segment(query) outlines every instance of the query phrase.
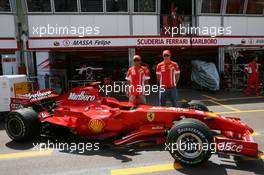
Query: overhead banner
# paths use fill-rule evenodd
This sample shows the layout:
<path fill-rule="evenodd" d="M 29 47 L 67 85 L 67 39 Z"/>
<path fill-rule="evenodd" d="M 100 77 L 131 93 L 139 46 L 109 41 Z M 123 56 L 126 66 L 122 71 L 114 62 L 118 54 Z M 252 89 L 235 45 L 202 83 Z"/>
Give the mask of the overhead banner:
<path fill-rule="evenodd" d="M 93 37 L 82 38 L 32 38 L 28 40 L 28 50 L 35 50 L 68 49 L 74 49 L 97 48 L 134 48 L 143 47 L 147 48 L 154 47 L 192 47 L 190 46 L 199 47 L 207 47 L 228 46 L 232 45 L 237 46 L 264 46 L 264 37 L 203 37 L 121 37 L 115 36 L 117 37 L 102 37 L 92 38 Z"/>
<path fill-rule="evenodd" d="M 0 50 L 18 50 L 18 43 L 16 39 L 14 38 L 0 38 Z"/>

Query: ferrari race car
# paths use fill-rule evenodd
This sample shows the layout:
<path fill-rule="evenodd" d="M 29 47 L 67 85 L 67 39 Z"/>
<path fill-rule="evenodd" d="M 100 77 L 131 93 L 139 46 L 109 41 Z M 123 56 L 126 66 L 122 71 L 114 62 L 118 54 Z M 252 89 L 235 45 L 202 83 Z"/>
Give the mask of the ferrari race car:
<path fill-rule="evenodd" d="M 142 142 L 152 142 L 165 145 L 165 150 L 169 151 L 173 158 L 185 165 L 197 165 L 207 161 L 213 153 L 257 157 L 258 153 L 258 145 L 253 140 L 251 136 L 254 130 L 237 118 L 220 115 L 209 111 L 206 105 L 198 101 L 192 101 L 178 108 L 142 105 L 134 105 L 127 102 L 121 102 L 114 98 L 100 96 L 97 88 L 90 86 L 84 87 L 77 87 L 66 93 L 60 96 L 51 89 L 42 90 L 11 99 L 10 107 L 12 110 L 7 116 L 5 124 L 7 134 L 13 141 L 24 141 L 33 139 L 42 135 L 47 135 L 62 129 L 63 131 L 67 130 L 77 136 L 86 139 L 105 140 L 115 146 L 122 147 L 134 146 Z"/>

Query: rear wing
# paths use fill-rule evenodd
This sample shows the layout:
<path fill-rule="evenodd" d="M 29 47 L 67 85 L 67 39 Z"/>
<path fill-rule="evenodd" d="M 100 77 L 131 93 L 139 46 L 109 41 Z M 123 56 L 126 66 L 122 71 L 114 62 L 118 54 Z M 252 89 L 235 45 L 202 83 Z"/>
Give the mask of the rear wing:
<path fill-rule="evenodd" d="M 11 97 L 10 102 L 10 109 L 11 111 L 14 110 L 29 106 L 33 103 L 40 103 L 45 100 L 53 99 L 59 97 L 59 93 L 58 95 L 54 90 L 55 89 L 50 88 L 49 89 L 45 89 L 33 92 L 32 92 L 25 94 L 18 95 L 17 97 Z"/>
<path fill-rule="evenodd" d="M 29 93 L 17 96 L 20 98 L 24 98 L 29 99 L 30 103 L 33 103 L 48 99 L 51 99 L 59 96 L 59 94 L 58 94 L 53 90 L 55 89 L 50 88 L 49 89 L 45 89 L 34 92 Z"/>

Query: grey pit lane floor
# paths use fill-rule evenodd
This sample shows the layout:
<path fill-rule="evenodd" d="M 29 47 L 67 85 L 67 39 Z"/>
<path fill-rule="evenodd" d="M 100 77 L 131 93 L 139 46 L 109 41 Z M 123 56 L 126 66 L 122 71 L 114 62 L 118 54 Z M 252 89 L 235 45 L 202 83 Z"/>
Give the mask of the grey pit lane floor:
<path fill-rule="evenodd" d="M 228 158 L 221 158 L 216 155 L 212 156 L 209 162 L 201 166 L 193 168 L 188 167 L 184 167 L 175 162 L 168 152 L 164 151 L 164 147 L 159 146 L 145 147 L 130 151 L 122 149 L 107 147 L 103 147 L 98 151 L 85 151 L 84 153 L 72 152 L 68 150 L 48 150 L 40 152 L 34 147 L 32 142 L 22 144 L 13 142 L 9 139 L 5 132 L 2 123 L 0 126 L 0 175 L 25 174 L 54 174 L 58 175 L 71 174 L 84 174 L 99 175 L 104 174 L 108 175 L 133 174 L 178 175 L 176 174 L 221 175 L 226 175 L 224 174 L 235 175 L 264 174 L 263 154 L 260 154 L 260 159 L 244 160 L 239 162 L 235 162 L 232 157 Z M 251 126 L 256 131 L 253 136 L 255 141 L 259 144 L 259 149 L 264 151 L 264 97 L 244 97 L 241 93 L 227 92 L 222 92 L 215 94 L 189 90 L 179 90 L 181 102 L 193 99 L 201 100 L 208 105 L 210 110 L 219 113 L 229 116 L 240 117 L 243 121 Z M 40 143 L 47 143 L 49 139 L 43 138 L 35 144 Z M 151 102 L 156 105 L 157 102 L 156 97 L 152 97 Z M 58 143 L 58 140 L 53 140 L 53 143 Z"/>

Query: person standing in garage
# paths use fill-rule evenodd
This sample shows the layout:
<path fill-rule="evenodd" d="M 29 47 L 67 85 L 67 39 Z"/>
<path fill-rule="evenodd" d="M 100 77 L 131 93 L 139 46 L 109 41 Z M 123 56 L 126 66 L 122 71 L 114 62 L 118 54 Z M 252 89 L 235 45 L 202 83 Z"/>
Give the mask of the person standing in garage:
<path fill-rule="evenodd" d="M 177 86 L 180 76 L 180 69 L 177 63 L 172 61 L 171 60 L 171 51 L 169 50 L 164 50 L 162 55 L 164 60 L 164 61 L 158 64 L 156 70 L 157 79 L 160 84 L 161 90 L 160 89 L 159 101 L 161 106 L 166 106 L 167 97 L 168 98 L 169 98 L 171 102 L 172 106 L 176 107 L 178 106 L 176 101 L 177 101 L 178 92 L 177 91 Z"/>
<path fill-rule="evenodd" d="M 141 56 L 139 55 L 134 55 L 133 59 L 134 65 L 135 66 L 130 67 L 128 71 L 125 79 L 128 81 L 129 89 L 128 93 L 129 97 L 129 102 L 135 104 L 146 104 L 146 98 L 144 94 L 144 86 L 147 84 L 150 77 L 149 71 L 147 67 L 141 65 Z"/>
<path fill-rule="evenodd" d="M 256 97 L 257 96 L 259 96 L 258 87 L 259 80 L 258 65 L 258 56 L 255 56 L 255 57 L 251 62 L 247 64 L 246 68 L 248 76 L 247 83 L 247 87 L 245 93 L 245 95 L 249 95 L 251 90 L 251 85 L 254 85 L 254 89 Z"/>

